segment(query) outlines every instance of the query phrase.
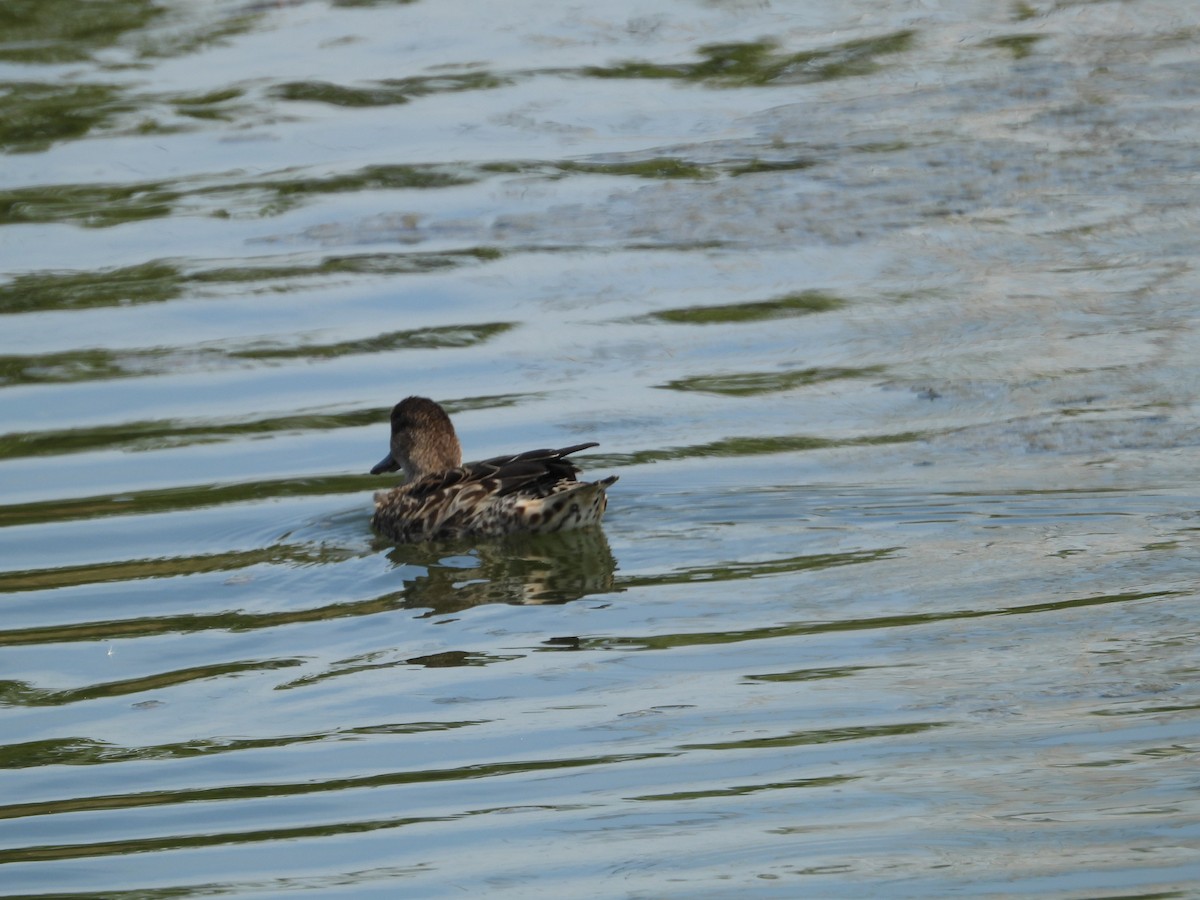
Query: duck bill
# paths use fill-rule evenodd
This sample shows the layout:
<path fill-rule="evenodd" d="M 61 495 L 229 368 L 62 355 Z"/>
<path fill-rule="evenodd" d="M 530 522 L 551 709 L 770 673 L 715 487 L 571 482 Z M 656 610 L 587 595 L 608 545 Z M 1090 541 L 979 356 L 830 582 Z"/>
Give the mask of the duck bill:
<path fill-rule="evenodd" d="M 375 475 L 399 470 L 400 466 L 390 452 L 386 457 L 377 464 L 370 470 L 370 474 Z"/>

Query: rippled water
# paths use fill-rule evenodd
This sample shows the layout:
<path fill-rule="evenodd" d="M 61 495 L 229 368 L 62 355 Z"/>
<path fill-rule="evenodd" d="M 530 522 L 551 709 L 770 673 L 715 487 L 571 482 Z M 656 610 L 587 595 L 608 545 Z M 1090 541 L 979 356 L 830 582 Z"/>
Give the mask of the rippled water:
<path fill-rule="evenodd" d="M 9 0 L 0 11 L 0 605 L 0 892 L 9 897 L 374 896 L 1184 897 L 1200 891 L 1199 497 L 1200 212 L 1199 17 L 1190 2 L 840 3 L 657 2 L 580 5 L 368 2 L 289 3 Z M 469 458 L 596 439 L 583 460 L 587 475 L 619 474 L 602 532 L 396 548 L 370 533 L 371 492 L 392 482 L 363 474 L 385 451 L 387 409 L 407 393 L 431 395 L 452 410 Z"/>

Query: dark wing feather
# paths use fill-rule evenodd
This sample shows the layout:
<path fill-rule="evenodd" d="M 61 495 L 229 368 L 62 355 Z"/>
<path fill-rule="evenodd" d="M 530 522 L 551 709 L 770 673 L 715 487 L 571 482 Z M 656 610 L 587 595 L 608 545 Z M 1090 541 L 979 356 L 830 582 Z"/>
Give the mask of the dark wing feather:
<path fill-rule="evenodd" d="M 512 455 L 491 458 L 480 462 L 470 463 L 462 468 L 468 472 L 468 480 L 485 479 L 494 481 L 497 485 L 496 495 L 505 495 L 535 483 L 553 484 L 565 480 L 574 480 L 579 470 L 574 464 L 563 459 L 568 455 L 598 445 L 593 442 L 557 449 L 539 449 Z"/>
<path fill-rule="evenodd" d="M 575 465 L 563 458 L 575 452 L 597 446 L 598 442 L 590 442 L 559 449 L 540 449 L 468 463 L 458 468 L 428 475 L 409 484 L 406 492 L 415 498 L 426 497 L 452 486 L 488 481 L 489 492 L 499 495 L 509 494 L 532 483 L 545 482 L 551 484 L 564 480 L 574 480 L 579 470 Z"/>
<path fill-rule="evenodd" d="M 555 461 L 579 451 L 600 445 L 596 442 L 590 442 L 559 449 L 541 449 L 526 451 L 522 453 L 495 457 L 475 463 L 469 463 L 463 468 L 487 467 L 493 470 L 501 468 L 511 463 L 520 462 L 550 462 Z"/>

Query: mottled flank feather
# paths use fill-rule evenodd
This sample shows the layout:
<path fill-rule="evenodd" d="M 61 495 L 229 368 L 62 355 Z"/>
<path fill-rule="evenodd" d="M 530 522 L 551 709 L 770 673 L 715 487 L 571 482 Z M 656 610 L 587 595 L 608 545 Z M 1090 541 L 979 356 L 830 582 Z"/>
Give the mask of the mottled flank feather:
<path fill-rule="evenodd" d="M 406 483 L 375 495 L 376 510 L 371 523 L 378 532 L 400 543 L 476 536 L 495 537 L 520 532 L 554 532 L 599 523 L 607 503 L 605 489 L 618 479 L 614 475 L 596 482 L 579 482 L 577 467 L 564 457 L 598 445 L 592 442 L 559 449 L 537 450 L 461 465 L 458 442 L 449 419 L 439 405 L 425 398 L 409 397 L 392 410 L 392 451 L 372 472 L 403 470 L 409 479 Z"/>

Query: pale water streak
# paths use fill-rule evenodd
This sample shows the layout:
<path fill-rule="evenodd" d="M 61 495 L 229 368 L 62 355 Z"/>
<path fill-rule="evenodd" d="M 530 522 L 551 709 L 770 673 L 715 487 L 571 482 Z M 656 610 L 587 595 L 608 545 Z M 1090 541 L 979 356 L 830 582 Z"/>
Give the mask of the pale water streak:
<path fill-rule="evenodd" d="M 38 2 L 0 9 L 0 726 L 0 893 L 9 897 L 549 896 L 612 897 L 1187 897 L 1200 890 L 1200 552 L 1197 222 L 1199 18 L 1189 2 L 608 3 L 596 8 L 454 2 Z M 393 482 L 364 474 L 386 449 L 388 408 L 409 392 L 438 398 L 455 416 L 468 458 L 596 439 L 582 459 L 587 476 L 619 475 L 603 530 L 492 542 L 392 547 L 369 532 L 370 492 Z"/>

